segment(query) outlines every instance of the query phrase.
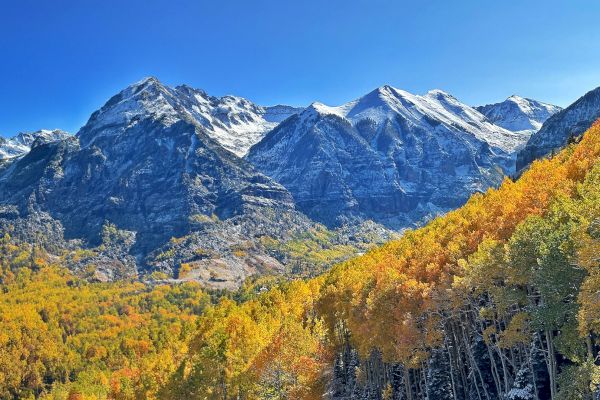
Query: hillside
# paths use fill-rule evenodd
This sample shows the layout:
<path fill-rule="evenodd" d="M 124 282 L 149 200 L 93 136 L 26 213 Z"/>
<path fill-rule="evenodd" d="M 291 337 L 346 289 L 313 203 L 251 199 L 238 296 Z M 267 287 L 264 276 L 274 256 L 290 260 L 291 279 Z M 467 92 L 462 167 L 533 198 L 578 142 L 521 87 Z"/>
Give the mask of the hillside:
<path fill-rule="evenodd" d="M 279 282 L 263 279 L 245 286 L 238 292 L 195 307 L 195 327 L 178 335 L 182 347 L 164 352 L 157 343 L 172 343 L 161 334 L 144 339 L 144 330 L 134 334 L 93 325 L 75 329 L 64 311 L 72 301 L 82 315 L 114 315 L 106 320 L 116 327 L 147 323 L 142 310 L 154 310 L 153 301 L 131 301 L 127 307 L 77 300 L 82 293 L 126 288 L 128 284 L 90 284 L 70 278 L 67 272 L 57 274 L 43 253 L 12 246 L 8 237 L 3 241 L 1 307 L 12 311 L 2 313 L 0 339 L 12 344 L 19 337 L 20 344 L 0 347 L 0 360 L 11 375 L 2 375 L 5 398 L 30 393 L 44 398 L 235 398 L 262 399 L 275 397 L 317 399 L 326 393 L 329 398 L 471 399 L 592 398 L 599 372 L 594 362 L 599 346 L 600 314 L 597 307 L 600 203 L 600 125 L 596 124 L 581 139 L 549 160 L 537 161 L 516 183 L 507 179 L 499 189 L 476 195 L 463 207 L 358 258 L 339 265 L 321 277 L 307 281 Z M 160 286 L 149 290 L 191 306 L 199 288 L 186 295 L 168 293 L 178 287 Z M 102 329 L 105 348 L 121 343 L 109 352 L 94 348 L 84 332 L 92 339 Z M 23 364 L 10 363 L 15 349 L 29 349 Z M 187 311 L 160 325 L 166 328 L 186 317 Z M 65 369 L 70 356 L 76 358 L 78 367 Z M 142 284 L 136 284 L 136 297 L 147 291 Z M 32 294 L 44 294 L 45 302 L 38 302 Z M 115 351 L 124 355 L 117 364 L 113 359 Z M 162 367 L 153 367 L 155 358 L 160 357 Z M 26 337 L 13 334 L 29 329 Z M 64 344 L 72 348 L 67 352 L 60 350 Z"/>
<path fill-rule="evenodd" d="M 599 367 L 593 363 L 598 351 L 599 316 L 597 307 L 599 238 L 597 229 L 600 218 L 600 125 L 595 125 L 579 144 L 562 151 L 554 159 L 537 162 L 516 183 L 507 179 L 499 189 L 475 196 L 463 207 L 364 256 L 339 265 L 323 277 L 311 282 L 307 300 L 295 290 L 276 289 L 238 307 L 224 302 L 202 320 L 206 328 L 196 336 L 184 375 L 176 375 L 167 392 L 176 397 L 209 390 L 213 393 L 240 392 L 251 398 L 261 398 L 260 393 L 277 393 L 298 398 L 318 398 L 319 391 L 333 398 L 471 399 L 590 398 L 596 389 Z M 229 378 L 217 386 L 215 379 L 222 372 Z M 275 302 L 278 308 L 255 311 Z M 239 320 L 244 320 L 245 329 L 235 329 Z M 302 314 L 302 328 L 294 327 Z"/>

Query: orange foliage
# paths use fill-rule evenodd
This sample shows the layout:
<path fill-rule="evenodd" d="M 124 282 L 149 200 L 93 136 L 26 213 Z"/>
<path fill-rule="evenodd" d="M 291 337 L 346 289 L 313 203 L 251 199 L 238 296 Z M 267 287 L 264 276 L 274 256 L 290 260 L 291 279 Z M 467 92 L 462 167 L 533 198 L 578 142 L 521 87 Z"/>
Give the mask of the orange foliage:
<path fill-rule="evenodd" d="M 438 321 L 443 313 L 452 306 L 452 282 L 463 274 L 462 261 L 475 252 L 480 244 L 486 239 L 503 242 L 510 237 L 519 223 L 529 216 L 545 214 L 552 201 L 561 196 L 572 196 L 576 191 L 577 185 L 600 158 L 600 123 L 595 123 L 577 146 L 568 148 L 553 158 L 534 162 L 518 181 L 514 182 L 507 178 L 499 188 L 472 197 L 465 206 L 433 221 L 423 228 L 405 233 L 403 237 L 365 255 L 336 267 L 328 274 L 319 303 L 319 308 L 333 333 L 339 323 L 350 329 L 355 347 L 365 356 L 374 348 L 381 350 L 385 360 L 401 361 L 407 365 L 419 364 L 421 355 L 440 338 Z"/>

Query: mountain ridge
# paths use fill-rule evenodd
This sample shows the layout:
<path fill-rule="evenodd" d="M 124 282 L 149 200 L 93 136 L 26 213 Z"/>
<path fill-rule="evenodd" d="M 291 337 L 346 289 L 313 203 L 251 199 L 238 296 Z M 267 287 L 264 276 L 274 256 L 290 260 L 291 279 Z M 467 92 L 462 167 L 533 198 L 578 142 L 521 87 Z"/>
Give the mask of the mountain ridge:
<path fill-rule="evenodd" d="M 37 144 L 63 140 L 69 136 L 67 132 L 57 129 L 50 130 L 46 129 L 42 129 L 34 132 L 21 132 L 11 138 L 6 138 L 0 137 L 0 160 L 4 160 L 21 156 L 29 152 L 34 145 Z"/>
<path fill-rule="evenodd" d="M 246 158 L 264 173 L 282 184 L 291 191 L 299 208 L 312 218 L 329 226 L 335 226 L 348 220 L 372 219 L 394 229 L 408 227 L 462 204 L 470 194 L 499 184 L 505 175 L 514 174 L 516 151 L 524 145 L 528 136 L 496 126 L 477 110 L 464 104 L 442 90 L 432 90 L 421 96 L 384 85 L 354 100 L 338 106 L 328 106 L 318 102 L 313 103 L 302 112 L 286 120 L 251 148 Z"/>
<path fill-rule="evenodd" d="M 540 130 L 533 134 L 528 141 L 524 148 L 518 152 L 516 165 L 517 171 L 521 172 L 534 160 L 548 155 L 566 145 L 570 139 L 578 139 L 600 116 L 600 86 L 586 93 L 569 106 L 554 115 L 544 122 Z"/>
<path fill-rule="evenodd" d="M 544 122 L 553 115 L 562 110 L 561 107 L 516 95 L 511 95 L 505 101 L 474 107 L 487 117 L 491 122 L 514 132 L 522 132 L 530 135 L 539 130 Z"/>

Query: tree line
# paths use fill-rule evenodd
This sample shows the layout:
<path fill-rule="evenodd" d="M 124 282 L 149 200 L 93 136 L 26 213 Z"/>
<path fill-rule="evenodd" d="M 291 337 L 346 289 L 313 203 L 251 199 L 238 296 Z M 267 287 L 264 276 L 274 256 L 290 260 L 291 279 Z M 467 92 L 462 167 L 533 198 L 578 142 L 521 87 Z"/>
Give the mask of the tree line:
<path fill-rule="evenodd" d="M 13 243 L 6 235 L 0 244 L 0 398 L 95 399 L 323 399 L 462 399 L 489 400 L 598 399 L 600 381 L 600 162 L 600 125 L 596 124 L 582 138 L 548 160 L 537 161 L 516 182 L 506 178 L 501 187 L 474 196 L 464 206 L 362 256 L 343 263 L 314 279 L 285 281 L 267 278 L 246 284 L 238 293 L 214 295 L 194 284 L 149 286 L 138 282 L 92 283 L 73 275 L 42 250 Z"/>

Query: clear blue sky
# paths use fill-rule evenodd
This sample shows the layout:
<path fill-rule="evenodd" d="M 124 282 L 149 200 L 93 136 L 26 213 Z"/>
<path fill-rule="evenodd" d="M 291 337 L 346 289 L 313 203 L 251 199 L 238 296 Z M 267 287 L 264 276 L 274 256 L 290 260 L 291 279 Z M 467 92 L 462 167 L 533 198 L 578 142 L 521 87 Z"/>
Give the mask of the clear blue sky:
<path fill-rule="evenodd" d="M 439 87 L 472 105 L 502 100 L 514 93 L 565 106 L 588 90 L 600 85 L 600 1 L 495 1 L 305 0 L 301 1 L 223 0 L 206 1 L 110 0 L 0 0 L 0 134 L 11 136 L 18 131 L 60 127 L 75 133 L 91 113 L 122 88 L 144 76 L 153 75 L 169 85 L 186 83 L 215 95 L 236 94 L 264 105 L 279 103 L 305 105 L 315 100 L 330 104 L 338 104 L 355 98 L 382 84 L 389 84 L 416 93 Z"/>

